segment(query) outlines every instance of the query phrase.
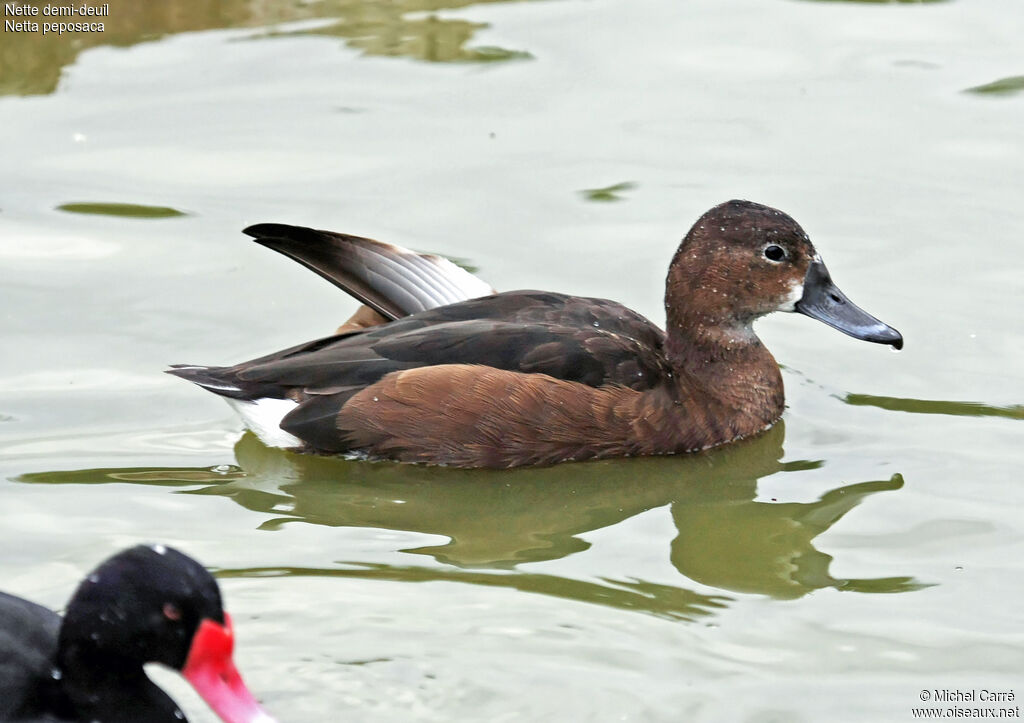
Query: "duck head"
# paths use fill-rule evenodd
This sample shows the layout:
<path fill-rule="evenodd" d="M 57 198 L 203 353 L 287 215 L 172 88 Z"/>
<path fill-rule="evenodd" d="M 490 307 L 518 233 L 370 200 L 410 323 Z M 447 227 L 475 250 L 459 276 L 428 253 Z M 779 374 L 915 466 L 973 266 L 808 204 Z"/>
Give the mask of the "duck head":
<path fill-rule="evenodd" d="M 87 719 L 122 720 L 133 703 L 119 698 L 109 679 L 144 677 L 143 665 L 155 661 L 180 672 L 223 720 L 229 723 L 274 723 L 247 689 L 232 661 L 233 635 L 231 620 L 223 606 L 217 582 L 202 565 L 177 550 L 161 545 L 137 546 L 109 558 L 84 579 L 69 602 L 60 633 L 58 663 L 64 688 L 80 713 Z M 145 684 L 147 714 L 135 713 L 147 720 L 173 719 L 167 713 L 180 720 L 183 716 L 170 699 L 154 686 Z"/>
<path fill-rule="evenodd" d="M 751 325 L 754 320 L 773 311 L 798 312 L 819 320 L 855 338 L 902 348 L 903 339 L 900 333 L 856 306 L 832 281 L 828 271 L 804 230 L 788 214 L 750 201 L 734 200 L 716 206 L 701 216 L 684 238 L 670 266 L 666 287 L 666 307 L 669 328 L 692 338 L 708 338 L 716 341 L 754 339 Z"/>

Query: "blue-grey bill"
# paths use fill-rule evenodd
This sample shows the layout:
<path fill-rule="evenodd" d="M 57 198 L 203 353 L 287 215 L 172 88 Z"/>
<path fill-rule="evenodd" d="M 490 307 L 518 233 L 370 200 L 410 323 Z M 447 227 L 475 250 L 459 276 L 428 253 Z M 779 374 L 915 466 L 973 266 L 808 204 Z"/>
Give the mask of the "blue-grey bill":
<path fill-rule="evenodd" d="M 876 343 L 887 344 L 898 350 L 903 347 L 903 337 L 898 331 L 859 308 L 834 284 L 826 267 L 819 259 L 811 263 L 805 278 L 802 298 L 794 305 L 796 311 L 823 322 L 855 338 Z"/>

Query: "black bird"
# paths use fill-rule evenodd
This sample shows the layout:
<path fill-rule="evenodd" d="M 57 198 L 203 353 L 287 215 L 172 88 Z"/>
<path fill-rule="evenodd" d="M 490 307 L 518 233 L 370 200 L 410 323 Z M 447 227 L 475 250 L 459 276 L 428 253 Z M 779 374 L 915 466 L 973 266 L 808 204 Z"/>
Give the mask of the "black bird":
<path fill-rule="evenodd" d="M 247 689 L 232 661 L 233 631 L 215 579 L 199 563 L 180 552 L 162 545 L 132 547 L 106 560 L 80 583 L 63 616 L 35 603 L 0 592 L 0 721 L 93 721 L 105 723 L 180 723 L 187 718 L 173 700 L 147 677 L 142 665 L 155 661 L 180 672 L 226 723 L 274 723 Z"/>

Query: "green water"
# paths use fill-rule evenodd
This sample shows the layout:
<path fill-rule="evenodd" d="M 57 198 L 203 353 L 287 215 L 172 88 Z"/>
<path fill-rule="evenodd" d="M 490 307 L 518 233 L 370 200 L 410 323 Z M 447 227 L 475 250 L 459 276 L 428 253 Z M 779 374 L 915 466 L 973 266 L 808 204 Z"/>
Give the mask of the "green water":
<path fill-rule="evenodd" d="M 1022 464 L 1024 240 L 1023 19 L 1017 0 L 894 3 L 785 0 L 592 0 L 263 3 L 252 1 L 142 3 L 113 1 L 103 34 L 0 33 L 0 574 L 3 588 L 58 608 L 97 560 L 140 540 L 176 544 L 216 571 L 237 627 L 239 664 L 253 689 L 281 721 L 911 721 L 924 689 L 997 690 L 1024 696 Z M 785 420 L 760 438 L 693 457 L 618 460 L 507 472 L 473 472 L 304 457 L 263 448 L 215 397 L 160 372 L 168 363 L 233 363 L 327 333 L 349 315 L 355 304 L 308 271 L 250 242 L 239 229 L 272 220 L 367 235 L 454 257 L 499 289 L 544 288 L 614 298 L 661 322 L 664 271 L 680 237 L 704 209 L 734 196 L 782 207 L 805 226 L 844 292 L 906 336 L 901 354 L 853 340 L 805 317 L 774 315 L 757 328 L 782 365 L 788 404 Z M 153 671 L 197 722 L 213 716 L 180 679 Z"/>

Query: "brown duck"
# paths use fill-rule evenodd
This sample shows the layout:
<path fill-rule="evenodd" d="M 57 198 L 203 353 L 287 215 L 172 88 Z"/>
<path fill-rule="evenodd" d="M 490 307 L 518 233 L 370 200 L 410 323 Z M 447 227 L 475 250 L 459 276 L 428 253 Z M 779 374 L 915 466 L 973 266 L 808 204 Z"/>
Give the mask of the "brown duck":
<path fill-rule="evenodd" d="M 710 209 L 691 228 L 671 260 L 666 283 L 666 331 L 617 302 L 542 291 L 493 292 L 485 283 L 445 260 L 364 238 L 279 224 L 261 224 L 245 229 L 256 241 L 298 260 L 366 304 L 334 335 L 228 367 L 178 366 L 169 371 L 227 399 L 266 444 L 313 453 L 341 454 L 462 467 L 500 468 L 609 457 L 694 452 L 755 435 L 778 421 L 784 410 L 783 382 L 776 361 L 752 330 L 753 321 L 773 311 L 798 311 L 862 340 L 903 347 L 900 333 L 858 308 L 836 287 L 804 230 L 788 215 L 757 203 L 733 200 Z"/>

